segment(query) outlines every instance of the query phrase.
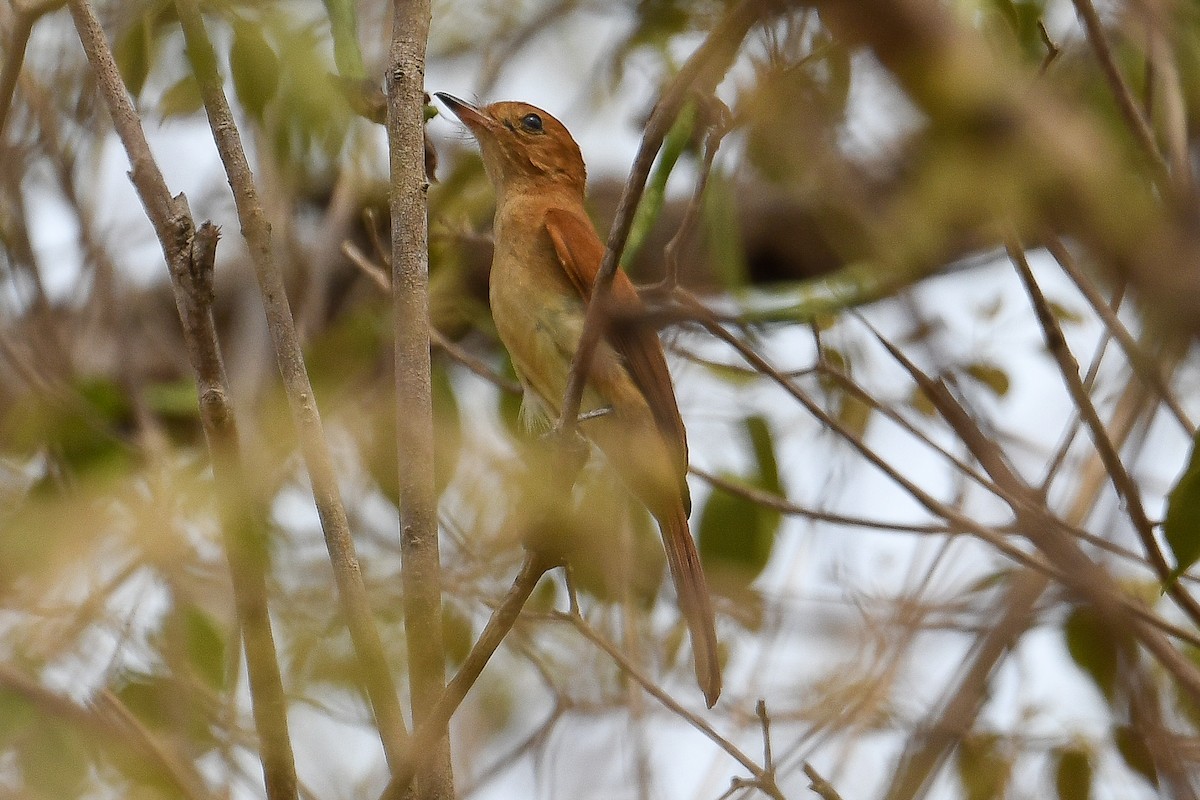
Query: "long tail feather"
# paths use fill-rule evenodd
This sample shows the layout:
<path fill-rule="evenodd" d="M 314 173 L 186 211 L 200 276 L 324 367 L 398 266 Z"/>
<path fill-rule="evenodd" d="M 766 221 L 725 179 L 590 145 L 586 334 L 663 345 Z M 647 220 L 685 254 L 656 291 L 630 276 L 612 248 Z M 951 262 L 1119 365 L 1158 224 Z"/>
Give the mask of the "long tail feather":
<path fill-rule="evenodd" d="M 711 598 L 682 503 L 676 503 L 670 512 L 664 514 L 658 520 L 670 570 L 680 606 L 691 636 L 696 677 L 709 709 L 715 704 L 721 692 L 722 682 Z"/>

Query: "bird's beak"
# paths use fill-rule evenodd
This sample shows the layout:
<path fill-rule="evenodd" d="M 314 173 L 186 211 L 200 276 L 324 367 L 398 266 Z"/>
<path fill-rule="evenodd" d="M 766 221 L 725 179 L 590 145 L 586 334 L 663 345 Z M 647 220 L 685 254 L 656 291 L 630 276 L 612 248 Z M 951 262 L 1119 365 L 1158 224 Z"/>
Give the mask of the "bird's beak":
<path fill-rule="evenodd" d="M 495 126 L 493 120 L 477 107 L 448 93 L 436 92 L 435 96 L 451 111 L 473 132 L 490 129 Z"/>

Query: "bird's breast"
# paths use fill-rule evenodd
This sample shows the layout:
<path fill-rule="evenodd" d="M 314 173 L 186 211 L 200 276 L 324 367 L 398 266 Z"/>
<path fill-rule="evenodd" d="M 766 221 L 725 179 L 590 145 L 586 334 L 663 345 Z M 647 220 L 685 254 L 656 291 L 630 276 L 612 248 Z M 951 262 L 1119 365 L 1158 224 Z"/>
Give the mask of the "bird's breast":
<path fill-rule="evenodd" d="M 495 235 L 495 251 L 489 289 L 491 309 L 497 331 L 526 387 L 532 390 L 552 409 L 556 411 L 564 391 L 570 362 L 582 331 L 585 307 L 557 260 L 552 244 L 541 225 L 497 214 Z"/>

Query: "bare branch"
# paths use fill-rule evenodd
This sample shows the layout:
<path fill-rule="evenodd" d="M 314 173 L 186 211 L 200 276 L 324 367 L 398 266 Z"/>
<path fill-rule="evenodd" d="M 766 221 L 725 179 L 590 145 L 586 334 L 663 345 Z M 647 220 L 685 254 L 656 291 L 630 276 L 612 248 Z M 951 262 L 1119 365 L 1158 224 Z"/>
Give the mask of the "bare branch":
<path fill-rule="evenodd" d="M 394 363 L 396 402 L 400 534 L 404 613 L 413 726 L 419 729 L 432 719 L 433 709 L 444 689 L 445 664 L 442 642 L 442 600 L 434 462 L 429 319 L 427 183 L 423 116 L 425 59 L 431 13 L 429 0 L 396 0 L 392 3 L 393 23 L 386 84 L 390 177 L 392 299 L 395 341 Z M 422 800 L 450 800 L 455 797 L 445 720 L 435 727 L 419 752 L 430 755 L 416 769 L 416 796 Z M 397 784 L 407 789 L 407 779 Z"/>

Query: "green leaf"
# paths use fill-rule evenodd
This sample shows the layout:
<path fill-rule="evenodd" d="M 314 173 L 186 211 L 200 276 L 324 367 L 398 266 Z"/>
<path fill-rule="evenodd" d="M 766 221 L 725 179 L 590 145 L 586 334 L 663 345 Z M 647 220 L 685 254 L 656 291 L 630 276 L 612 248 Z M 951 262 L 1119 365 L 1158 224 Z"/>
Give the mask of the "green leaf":
<path fill-rule="evenodd" d="M 920 387 L 914 386 L 910 392 L 908 400 L 908 404 L 918 413 L 926 417 L 932 418 L 938 415 L 937 409 L 932 400 Z"/>
<path fill-rule="evenodd" d="M 199 85 L 194 76 L 189 73 L 166 90 L 160 99 L 158 108 L 161 119 L 188 116 L 197 112 L 203 107 L 203 101 Z"/>
<path fill-rule="evenodd" d="M 1113 740 L 1122 758 L 1129 767 L 1147 779 L 1154 787 L 1158 787 L 1159 783 L 1158 776 L 1153 757 L 1144 739 L 1129 725 L 1120 725 L 1113 729 Z"/>
<path fill-rule="evenodd" d="M 757 478 L 755 482 L 758 487 L 780 496 L 784 494 L 780 480 L 771 431 L 765 418 L 759 415 L 754 415 L 745 419 L 744 423 L 754 452 L 757 469 Z"/>
<path fill-rule="evenodd" d="M 1068 617 L 1063 627 L 1067 648 L 1074 662 L 1089 675 L 1105 697 L 1111 701 L 1114 695 L 1118 666 L 1118 651 L 1108 628 L 1094 609 L 1086 606 L 1078 606 Z"/>
<path fill-rule="evenodd" d="M 1061 800 L 1090 800 L 1093 774 L 1089 756 L 1083 749 L 1072 747 L 1059 752 L 1057 767 L 1055 771 L 1055 783 L 1058 796 Z"/>
<path fill-rule="evenodd" d="M 539 582 L 532 593 L 526 605 L 528 609 L 540 612 L 550 612 L 555 608 L 558 601 L 558 585 L 555 580 L 544 577 Z"/>
<path fill-rule="evenodd" d="M 183 610 L 183 622 L 185 635 L 187 658 L 197 675 L 214 689 L 224 689 L 226 684 L 226 665 L 227 657 L 225 636 L 212 618 L 195 605 L 190 604 Z"/>
<path fill-rule="evenodd" d="M 733 288 L 745 285 L 748 272 L 738 219 L 737 204 L 731 179 L 714 170 L 710 176 L 701 207 L 708 253 L 716 277 L 723 287 Z"/>
<path fill-rule="evenodd" d="M 988 388 L 998 397 L 1006 396 L 1010 388 L 1010 380 L 1007 373 L 1002 369 L 992 364 L 981 362 L 976 362 L 965 366 L 965 372 Z"/>
<path fill-rule="evenodd" d="M 648 236 L 659 216 L 664 202 L 667 181 L 684 149 L 691 140 L 698 114 L 696 101 L 690 99 L 681 110 L 664 140 L 654 170 L 647 183 L 641 200 L 636 211 L 623 257 L 624 263 L 631 263 Z"/>
<path fill-rule="evenodd" d="M 1084 320 L 1083 315 L 1077 311 L 1063 304 L 1053 300 L 1047 300 L 1047 306 L 1052 316 L 1061 324 L 1081 324 Z"/>
<path fill-rule="evenodd" d="M 168 728 L 170 717 L 163 700 L 166 693 L 162 680 L 154 676 L 138 673 L 129 673 L 123 677 L 120 685 L 114 693 L 124 706 L 146 726 L 155 730 Z"/>
<path fill-rule="evenodd" d="M 739 493 L 715 487 L 701 510 L 697 527 L 700 556 L 717 590 L 726 594 L 739 595 L 747 589 L 769 562 L 782 516 L 779 510 L 767 507 Z M 733 483 L 738 483 L 782 497 L 784 492 L 778 469 L 772 434 L 767 422 L 762 416 L 752 415 L 743 421 L 755 465 L 754 472 L 742 479 L 728 475 L 722 477 Z"/>
<path fill-rule="evenodd" d="M 714 584 L 714 589 L 725 594 L 733 594 L 748 587 L 758 576 L 768 563 L 774 543 L 775 525 L 761 506 L 742 495 L 714 487 L 700 512 L 697 528 L 698 546 L 701 559 Z M 727 480 L 736 481 L 735 476 L 723 475 Z"/>
<path fill-rule="evenodd" d="M 241 104 L 254 119 L 262 121 L 265 108 L 275 95 L 280 81 L 280 61 L 257 25 L 242 20 L 234 23 L 234 34 L 230 51 L 229 62 L 234 89 Z"/>
<path fill-rule="evenodd" d="M 112 474 L 129 466 L 132 456 L 119 435 L 133 425 L 133 408 L 125 391 L 116 381 L 105 378 L 81 378 L 74 388 L 80 401 L 65 408 L 43 408 L 38 411 L 34 429 L 44 442 L 58 451 L 63 461 L 79 474 Z"/>
<path fill-rule="evenodd" d="M 118 37 L 112 51 L 119 71 L 129 93 L 135 100 L 139 98 L 148 76 L 152 60 L 152 47 L 153 43 L 151 22 L 146 15 L 137 19 Z"/>
<path fill-rule="evenodd" d="M 858 396 L 849 392 L 841 392 L 836 411 L 836 417 L 850 432 L 861 438 L 865 436 L 874 408 Z"/>
<path fill-rule="evenodd" d="M 0 750 L 6 750 L 12 740 L 20 738 L 37 720 L 43 716 L 43 712 L 24 696 L 4 689 L 0 689 Z"/>
<path fill-rule="evenodd" d="M 442 362 L 434 362 L 431 371 L 431 385 L 435 434 L 434 470 L 436 490 L 439 495 L 446 489 L 456 470 L 461 450 L 462 436 L 461 421 L 457 399 L 446 365 Z"/>
<path fill-rule="evenodd" d="M 973 734 L 963 740 L 957 752 L 957 765 L 958 776 L 967 800 L 998 800 L 1003 797 L 1011 774 L 1012 766 L 1011 760 L 1001 749 L 1001 739 L 994 734 Z"/>
<path fill-rule="evenodd" d="M 1175 559 L 1176 566 L 1169 580 L 1174 580 L 1193 565 L 1200 556 L 1200 433 L 1196 434 L 1187 466 L 1168 496 L 1166 517 L 1163 525 L 1165 539 Z"/>
<path fill-rule="evenodd" d="M 699 362 L 712 376 L 729 384 L 737 386 L 746 386 L 752 384 L 760 378 L 761 374 L 753 370 L 740 366 L 730 365 L 709 361 Z"/>
<path fill-rule="evenodd" d="M 455 667 L 461 665 L 470 651 L 473 641 L 473 630 L 470 619 L 458 609 L 451 605 L 444 603 L 442 613 L 442 626 L 443 648 L 450 666 Z"/>
<path fill-rule="evenodd" d="M 148 409 L 158 415 L 166 417 L 186 419 L 195 419 L 199 417 L 199 408 L 196 383 L 189 379 L 180 379 L 175 381 L 151 383 L 142 390 L 142 397 Z"/>

